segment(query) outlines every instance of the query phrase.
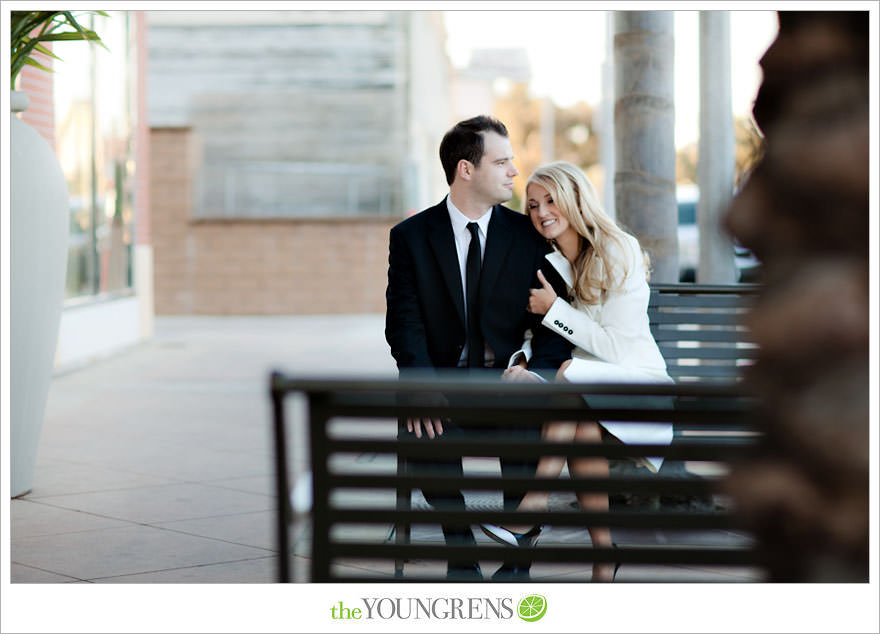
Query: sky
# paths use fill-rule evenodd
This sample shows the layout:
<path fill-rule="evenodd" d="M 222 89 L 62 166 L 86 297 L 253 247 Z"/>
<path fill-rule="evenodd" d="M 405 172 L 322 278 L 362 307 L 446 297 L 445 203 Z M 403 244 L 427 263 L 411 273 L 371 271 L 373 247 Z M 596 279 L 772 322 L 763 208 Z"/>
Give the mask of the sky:
<path fill-rule="evenodd" d="M 606 57 L 606 11 L 528 11 L 446 11 L 447 52 L 453 65 L 459 68 L 466 67 L 473 48 L 526 48 L 530 60 L 532 73 L 531 90 L 538 97 L 548 96 L 560 106 L 569 106 L 581 100 L 596 106 L 601 98 L 602 64 Z M 732 108 L 736 116 L 747 116 L 762 79 L 758 62 L 778 32 L 775 11 L 730 11 Z M 675 83 L 676 147 L 697 141 L 699 129 L 699 11 L 676 11 L 674 18 L 675 40 Z"/>

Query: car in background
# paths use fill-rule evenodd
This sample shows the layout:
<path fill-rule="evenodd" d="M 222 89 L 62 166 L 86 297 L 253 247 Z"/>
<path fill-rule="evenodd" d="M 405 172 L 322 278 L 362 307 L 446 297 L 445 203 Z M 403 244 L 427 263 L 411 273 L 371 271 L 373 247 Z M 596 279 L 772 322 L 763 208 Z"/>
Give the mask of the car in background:
<path fill-rule="evenodd" d="M 679 282 L 695 282 L 699 253 L 699 231 L 697 223 L 697 205 L 699 198 L 699 190 L 696 185 L 684 184 L 677 187 L 676 191 L 678 219 L 679 265 Z M 761 264 L 751 251 L 734 241 L 734 255 L 738 276 L 737 281 L 741 283 L 756 283 L 760 280 L 761 272 Z"/>

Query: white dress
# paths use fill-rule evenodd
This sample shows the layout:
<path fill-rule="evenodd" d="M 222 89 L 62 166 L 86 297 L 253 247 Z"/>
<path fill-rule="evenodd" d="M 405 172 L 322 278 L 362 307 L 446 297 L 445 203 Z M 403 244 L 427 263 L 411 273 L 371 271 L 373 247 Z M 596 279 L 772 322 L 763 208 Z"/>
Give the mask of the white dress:
<path fill-rule="evenodd" d="M 571 304 L 558 297 L 543 318 L 543 324 L 573 343 L 572 361 L 563 374 L 570 383 L 673 383 L 666 370 L 666 364 L 650 331 L 647 309 L 650 295 L 643 258 L 637 240 L 627 233 L 624 253 L 611 253 L 612 258 L 629 263 L 622 290 L 607 293 L 600 304 L 588 305 L 575 298 Z M 672 423 L 609 422 L 599 421 L 606 430 L 626 444 L 671 444 L 673 434 Z M 555 250 L 545 256 L 565 281 L 571 296 L 574 280 L 571 265 L 561 253 Z M 646 457 L 647 465 L 654 470 L 659 469 L 663 461 L 662 457 Z"/>

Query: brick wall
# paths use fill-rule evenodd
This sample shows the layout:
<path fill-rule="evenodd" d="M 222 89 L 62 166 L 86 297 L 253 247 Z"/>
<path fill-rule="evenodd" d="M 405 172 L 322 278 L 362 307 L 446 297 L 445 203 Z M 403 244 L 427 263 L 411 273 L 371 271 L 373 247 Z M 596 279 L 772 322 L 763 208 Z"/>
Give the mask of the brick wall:
<path fill-rule="evenodd" d="M 191 217 L 196 144 L 190 128 L 152 128 L 151 132 L 150 191 L 154 256 L 155 309 L 157 314 L 297 314 L 380 313 L 385 311 L 384 293 L 387 280 L 388 231 L 398 219 L 314 219 L 271 221 L 193 221 Z"/>

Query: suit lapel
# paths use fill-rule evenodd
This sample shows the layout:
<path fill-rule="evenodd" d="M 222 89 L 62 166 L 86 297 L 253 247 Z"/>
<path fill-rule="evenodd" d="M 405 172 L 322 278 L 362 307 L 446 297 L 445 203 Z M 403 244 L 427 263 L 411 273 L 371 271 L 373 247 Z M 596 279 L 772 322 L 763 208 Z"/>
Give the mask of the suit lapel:
<path fill-rule="evenodd" d="M 553 266 L 565 282 L 569 290 L 572 290 L 574 286 L 574 282 L 572 266 L 562 253 L 555 249 L 545 256 L 545 257 Z"/>
<path fill-rule="evenodd" d="M 485 248 L 484 259 L 481 273 L 480 288 L 480 305 L 485 307 L 491 292 L 495 285 L 501 272 L 507 253 L 511 246 L 513 235 L 510 225 L 510 220 L 500 205 L 495 206 L 489 223 L 487 243 Z"/>
<path fill-rule="evenodd" d="M 451 223 L 445 201 L 423 213 L 429 214 L 427 219 L 428 231 L 428 239 L 437 261 L 450 296 L 453 300 L 462 325 L 465 325 L 465 312 L 461 276 Z"/>

